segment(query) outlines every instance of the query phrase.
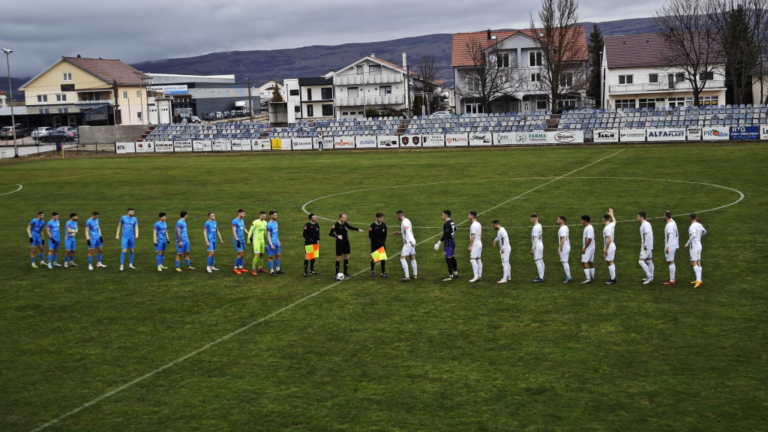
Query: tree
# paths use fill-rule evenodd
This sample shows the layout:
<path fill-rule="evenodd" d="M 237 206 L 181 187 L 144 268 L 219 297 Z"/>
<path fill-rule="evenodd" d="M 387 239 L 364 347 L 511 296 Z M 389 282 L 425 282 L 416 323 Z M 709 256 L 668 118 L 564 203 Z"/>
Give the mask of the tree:
<path fill-rule="evenodd" d="M 413 115 L 414 117 L 422 115 L 422 112 L 423 100 L 421 95 L 416 95 L 414 96 L 413 105 Z"/>
<path fill-rule="evenodd" d="M 436 111 L 439 104 L 439 96 L 435 98 L 435 90 L 438 88 L 434 81 L 437 79 L 438 69 L 434 55 L 429 54 L 422 56 L 418 65 L 417 66 L 418 73 L 422 82 L 423 93 L 427 100 L 428 114 Z"/>
<path fill-rule="evenodd" d="M 284 102 L 282 95 L 282 94 L 278 85 L 275 81 L 273 84 L 273 94 L 271 100 L 271 102 Z"/>
<path fill-rule="evenodd" d="M 669 0 L 656 11 L 654 18 L 654 23 L 659 32 L 663 34 L 668 42 L 668 48 L 665 53 L 660 53 L 661 60 L 667 69 L 678 71 L 682 70 L 683 80 L 690 84 L 693 94 L 693 104 L 698 107 L 700 100 L 700 95 L 713 75 L 717 64 L 722 62 L 720 50 L 716 45 L 715 34 L 711 21 L 707 14 L 707 4 L 702 0 Z M 681 86 L 680 82 L 670 83 L 670 87 Z"/>
<path fill-rule="evenodd" d="M 530 16 L 530 24 L 531 36 L 542 57 L 540 76 L 535 85 L 542 91 L 547 93 L 551 107 L 556 108 L 564 96 L 575 94 L 587 88 L 587 60 L 589 54 L 585 45 L 583 29 L 578 22 L 578 0 L 542 0 L 541 10 L 537 13 L 538 24 L 534 18 L 533 12 Z"/>
<path fill-rule="evenodd" d="M 489 47 L 481 41 L 475 39 L 468 41 L 465 48 L 471 59 L 472 65 L 459 70 L 459 82 L 455 83 L 455 91 L 457 98 L 473 100 L 481 105 L 486 113 L 491 112 L 491 105 L 492 101 L 501 97 L 513 95 L 524 87 L 526 83 L 525 77 L 520 71 L 517 58 L 501 50 L 499 44 L 490 38 L 491 34 L 490 29 L 488 33 L 491 44 Z"/>
<path fill-rule="evenodd" d="M 589 37 L 589 49 L 590 67 L 586 93 L 588 97 L 595 99 L 599 108 L 602 100 L 601 78 L 603 45 L 604 43 L 603 36 L 600 29 L 596 23 L 595 23 Z"/>

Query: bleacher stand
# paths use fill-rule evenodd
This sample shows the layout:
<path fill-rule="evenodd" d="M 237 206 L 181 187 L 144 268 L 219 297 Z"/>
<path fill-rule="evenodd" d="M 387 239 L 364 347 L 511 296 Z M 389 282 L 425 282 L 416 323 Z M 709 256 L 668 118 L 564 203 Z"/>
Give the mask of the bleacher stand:
<path fill-rule="evenodd" d="M 161 125 L 157 126 L 144 140 L 148 141 L 202 140 L 219 139 L 237 139 L 260 138 L 269 126 L 268 122 L 254 122 L 244 121 L 242 122 L 232 122 L 212 124 L 193 124 L 181 125 L 177 124 Z"/>
<path fill-rule="evenodd" d="M 404 134 L 443 134 L 489 132 L 542 131 L 546 130 L 552 112 L 541 111 L 527 114 L 519 113 L 464 114 L 457 116 L 430 118 L 421 116 L 412 120 Z"/>

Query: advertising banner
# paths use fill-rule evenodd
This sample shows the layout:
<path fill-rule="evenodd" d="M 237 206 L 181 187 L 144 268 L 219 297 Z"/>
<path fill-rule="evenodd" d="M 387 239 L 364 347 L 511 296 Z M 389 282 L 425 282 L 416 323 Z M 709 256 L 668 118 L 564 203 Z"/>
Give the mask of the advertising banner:
<path fill-rule="evenodd" d="M 281 150 L 288 150 L 288 151 L 292 150 L 292 139 L 290 138 L 285 138 L 281 139 Z"/>
<path fill-rule="evenodd" d="M 647 133 L 647 139 L 649 142 L 670 141 L 686 141 L 686 130 L 682 128 L 666 128 L 664 129 L 646 129 Z"/>
<path fill-rule="evenodd" d="M 687 140 L 690 141 L 701 141 L 702 137 L 702 127 L 700 126 L 691 126 L 687 127 Z"/>
<path fill-rule="evenodd" d="M 760 138 L 760 126 L 732 126 L 731 129 L 731 140 L 756 140 Z"/>
<path fill-rule="evenodd" d="M 215 151 L 231 151 L 232 147 L 231 142 L 231 140 L 225 139 L 220 139 L 216 140 L 212 140 L 212 150 Z"/>
<path fill-rule="evenodd" d="M 372 135 L 366 135 L 362 136 L 356 136 L 356 148 L 377 148 L 377 141 L 376 136 Z"/>
<path fill-rule="evenodd" d="M 446 134 L 446 146 L 451 147 L 466 147 L 469 145 L 469 141 L 468 134 Z"/>
<path fill-rule="evenodd" d="M 646 129 L 623 129 L 619 131 L 619 138 L 620 142 L 646 142 Z"/>
<path fill-rule="evenodd" d="M 252 150 L 255 151 L 263 151 L 270 150 L 271 148 L 271 140 L 269 139 L 253 139 L 252 142 Z"/>
<path fill-rule="evenodd" d="M 333 138 L 329 136 L 319 137 L 313 139 L 313 148 L 317 150 L 334 150 L 334 145 Z"/>
<path fill-rule="evenodd" d="M 763 140 L 764 140 L 768 139 L 768 125 L 761 125 L 760 128 L 760 139 Z"/>
<path fill-rule="evenodd" d="M 136 153 L 154 153 L 155 149 L 154 142 L 137 142 L 136 145 Z"/>
<path fill-rule="evenodd" d="M 252 150 L 251 141 L 247 139 L 235 139 L 237 140 L 232 140 L 232 151 L 250 151 Z"/>
<path fill-rule="evenodd" d="M 492 137 L 491 133 L 485 132 L 487 133 L 474 132 L 469 134 L 469 146 L 488 146 L 492 145 Z"/>
<path fill-rule="evenodd" d="M 355 136 L 338 136 L 333 138 L 333 149 L 355 149 Z"/>
<path fill-rule="evenodd" d="M 174 141 L 174 152 L 178 153 L 191 152 L 193 151 L 192 142 L 191 140 L 184 140 L 180 141 Z"/>
<path fill-rule="evenodd" d="M 421 147 L 421 137 L 417 135 L 402 135 L 400 138 L 400 147 L 402 148 L 417 147 Z"/>
<path fill-rule="evenodd" d="M 292 150 L 312 150 L 313 146 L 313 138 L 292 138 Z"/>
<path fill-rule="evenodd" d="M 721 141 L 730 139 L 730 127 L 704 127 L 702 133 L 703 140 L 708 141 Z"/>
<path fill-rule="evenodd" d="M 377 135 L 377 144 L 378 148 L 399 148 L 398 141 L 398 137 L 393 135 Z"/>
<path fill-rule="evenodd" d="M 514 144 L 519 145 L 531 145 L 546 144 L 548 141 L 547 133 L 542 131 L 535 132 L 517 132 L 513 134 Z"/>
<path fill-rule="evenodd" d="M 192 143 L 193 152 L 208 152 L 212 151 L 212 147 L 211 142 L 210 140 L 193 140 Z"/>
<path fill-rule="evenodd" d="M 493 145 L 509 145 L 514 144 L 514 137 L 515 133 L 511 132 L 502 132 L 500 133 L 493 133 L 492 136 Z"/>
<path fill-rule="evenodd" d="M 619 130 L 595 130 L 593 133 L 593 139 L 595 143 L 615 143 L 619 142 Z M 643 137 L 644 139 L 644 132 Z"/>
<path fill-rule="evenodd" d="M 569 144 L 584 143 L 584 131 L 555 131 L 553 132 L 546 132 L 547 142 L 551 144 Z"/>
<path fill-rule="evenodd" d="M 155 142 L 155 152 L 158 153 L 166 153 L 164 152 L 172 153 L 174 150 L 174 145 L 172 141 L 159 141 Z"/>
<path fill-rule="evenodd" d="M 429 135 L 422 135 L 422 145 L 425 147 L 445 147 L 445 136 L 441 134 L 431 134 Z"/>
<path fill-rule="evenodd" d="M 136 151 L 136 143 L 132 142 L 117 142 L 116 145 L 116 153 L 119 154 L 135 153 Z"/>
<path fill-rule="evenodd" d="M 271 149 L 274 150 L 281 150 L 282 148 L 282 142 L 280 138 L 272 138 L 271 141 Z"/>

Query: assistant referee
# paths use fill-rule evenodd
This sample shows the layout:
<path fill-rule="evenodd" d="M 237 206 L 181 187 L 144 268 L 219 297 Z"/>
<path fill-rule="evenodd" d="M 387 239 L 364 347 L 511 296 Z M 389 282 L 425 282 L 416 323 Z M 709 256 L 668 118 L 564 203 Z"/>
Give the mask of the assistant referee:
<path fill-rule="evenodd" d="M 314 214 L 309 214 L 309 222 L 306 223 L 303 229 L 303 235 L 305 243 L 305 246 L 319 244 L 320 236 L 320 230 L 319 225 L 317 222 L 317 216 Z M 315 275 L 319 274 L 314 270 L 315 258 L 311 260 L 307 260 L 305 254 L 304 267 L 304 276 Z M 311 270 L 308 273 L 308 263 Z"/>
<path fill-rule="evenodd" d="M 371 244 L 371 253 L 372 253 L 383 247 L 386 252 L 387 227 L 383 220 L 384 214 L 379 211 L 376 215 L 376 220 L 369 226 L 369 236 Z M 385 271 L 386 264 L 386 260 L 381 260 L 381 277 L 387 278 L 388 276 Z M 375 276 L 374 272 L 376 264 L 372 256 L 371 263 L 371 277 Z"/>
<path fill-rule="evenodd" d="M 347 216 L 344 212 L 339 215 L 339 221 L 334 224 L 329 234 L 332 237 L 336 237 L 336 271 L 334 275 L 339 273 L 341 257 L 344 256 L 344 276 L 349 277 L 353 276 L 348 273 L 348 262 L 351 249 L 348 237 L 349 230 L 364 232 L 362 229 L 353 227 L 347 223 Z"/>

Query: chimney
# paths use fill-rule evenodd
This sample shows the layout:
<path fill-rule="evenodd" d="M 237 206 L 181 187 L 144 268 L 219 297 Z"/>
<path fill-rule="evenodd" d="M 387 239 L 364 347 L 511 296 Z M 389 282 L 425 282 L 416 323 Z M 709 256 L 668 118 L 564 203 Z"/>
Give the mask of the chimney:
<path fill-rule="evenodd" d="M 372 58 L 376 58 L 376 57 L 375 53 L 371 53 L 370 56 Z"/>
<path fill-rule="evenodd" d="M 402 57 L 403 68 L 407 68 L 407 54 L 403 52 Z"/>
<path fill-rule="evenodd" d="M 79 54 L 77 54 L 77 58 L 81 58 L 81 55 Z"/>
<path fill-rule="evenodd" d="M 6 102 L 5 104 L 6 98 L 4 92 L 0 91 L 0 108 L 6 108 Z"/>
<path fill-rule="evenodd" d="M 491 30 L 489 28 L 487 31 L 487 40 L 492 40 Z"/>

